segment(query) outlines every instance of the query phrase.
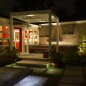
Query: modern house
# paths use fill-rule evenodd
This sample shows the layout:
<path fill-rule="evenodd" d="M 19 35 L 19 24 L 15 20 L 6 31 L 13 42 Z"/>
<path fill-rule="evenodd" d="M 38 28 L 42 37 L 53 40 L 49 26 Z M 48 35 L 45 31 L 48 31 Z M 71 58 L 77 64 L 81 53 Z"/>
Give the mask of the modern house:
<path fill-rule="evenodd" d="M 86 30 L 86 22 L 85 20 L 79 21 L 61 22 L 59 22 L 59 18 L 55 15 L 49 10 L 45 10 L 41 11 L 37 11 L 19 12 L 12 13 L 10 14 L 10 18 L 9 20 L 2 18 L 0 18 L 0 46 L 7 46 L 9 45 L 11 49 L 14 47 L 20 51 L 18 52 L 25 53 L 42 53 L 47 50 L 50 50 L 54 44 L 54 47 L 55 45 L 57 51 L 59 50 L 64 51 L 71 49 L 76 46 L 82 41 L 86 39 L 85 32 L 86 34 L 85 28 Z M 66 47 L 66 50 L 65 49 Z"/>

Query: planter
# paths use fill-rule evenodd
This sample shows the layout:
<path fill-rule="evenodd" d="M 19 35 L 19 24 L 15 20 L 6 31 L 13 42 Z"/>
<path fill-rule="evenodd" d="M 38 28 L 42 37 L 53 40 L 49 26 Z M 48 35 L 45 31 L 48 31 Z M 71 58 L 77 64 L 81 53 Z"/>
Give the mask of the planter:
<path fill-rule="evenodd" d="M 59 52 L 61 51 L 57 52 L 54 50 L 50 52 L 51 57 L 52 61 L 53 64 L 54 62 L 55 66 L 56 67 L 64 67 L 63 54 L 63 52 Z"/>
<path fill-rule="evenodd" d="M 4 47 L 6 48 L 2 48 L 0 51 L 0 66 L 4 66 L 15 62 L 18 60 L 18 56 L 17 52 L 15 48 L 12 49 L 14 50 L 10 50 L 10 48 L 8 47 Z"/>
<path fill-rule="evenodd" d="M 9 57 L 0 57 L 0 66 L 4 66 L 8 64 L 10 64 L 15 62 L 15 58 Z"/>

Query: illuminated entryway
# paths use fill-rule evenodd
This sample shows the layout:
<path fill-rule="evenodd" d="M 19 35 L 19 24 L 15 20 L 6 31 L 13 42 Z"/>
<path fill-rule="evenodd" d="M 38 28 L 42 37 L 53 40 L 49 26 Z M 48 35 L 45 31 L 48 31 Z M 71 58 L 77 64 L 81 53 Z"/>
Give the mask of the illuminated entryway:
<path fill-rule="evenodd" d="M 17 50 L 19 50 L 19 52 L 22 52 L 22 28 L 20 28 L 14 27 L 14 45 Z"/>
<path fill-rule="evenodd" d="M 58 32 L 59 28 L 58 29 L 59 24 L 58 26 L 59 20 L 57 16 L 56 18 L 55 14 L 54 16 L 50 10 L 43 10 L 41 11 L 33 11 L 23 12 L 19 12 L 11 13 L 10 16 L 10 27 L 11 25 L 10 34 L 10 40 L 11 38 L 10 42 L 10 46 L 11 50 L 13 46 L 12 47 L 13 41 L 15 39 L 12 39 L 16 37 L 13 37 L 17 35 L 15 34 L 14 36 L 13 31 L 13 19 L 15 19 L 20 20 L 24 22 L 22 25 L 22 31 L 21 29 L 22 33 L 21 32 L 22 36 L 22 39 L 21 37 L 22 41 L 22 53 L 29 53 L 30 46 L 36 47 L 35 46 L 35 45 L 38 46 L 40 46 L 40 40 L 43 39 L 44 36 L 47 41 L 48 50 L 50 51 L 51 49 L 51 44 L 52 36 L 51 38 L 52 34 L 52 23 L 55 23 L 57 27 L 57 30 L 55 31 L 58 31 L 56 37 L 56 41 L 58 46 L 58 40 L 60 39 L 58 39 L 59 31 Z M 43 24 L 46 24 L 44 25 L 48 24 L 47 28 L 48 34 L 45 36 L 41 35 L 40 37 L 40 29 Z M 57 51 L 58 49 L 58 48 L 57 46 Z"/>

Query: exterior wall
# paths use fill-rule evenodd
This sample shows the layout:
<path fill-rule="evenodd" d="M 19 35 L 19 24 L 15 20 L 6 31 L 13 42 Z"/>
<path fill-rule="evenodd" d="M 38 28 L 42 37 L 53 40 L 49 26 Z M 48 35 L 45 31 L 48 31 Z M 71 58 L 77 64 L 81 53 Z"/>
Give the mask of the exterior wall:
<path fill-rule="evenodd" d="M 63 43 L 68 42 L 73 43 L 71 44 L 77 45 L 82 39 L 83 38 L 79 38 L 84 34 L 85 36 L 86 30 L 86 20 L 85 22 L 83 21 L 78 21 L 80 22 L 74 21 L 76 22 L 71 22 L 61 23 L 61 27 L 62 31 L 60 32 L 61 34 L 62 41 Z"/>
<path fill-rule="evenodd" d="M 63 45 L 61 46 L 66 45 L 77 45 L 79 40 L 79 32 L 77 32 L 76 25 L 77 24 L 61 24 L 59 30 L 59 45 Z M 40 28 L 39 31 L 40 39 L 39 37 L 39 42 L 40 44 L 44 44 L 44 45 L 48 44 L 48 33 L 49 29 L 48 31 L 48 26 L 44 26 Z M 52 25 L 52 35 L 51 33 L 52 37 L 52 45 L 56 45 L 57 41 L 57 33 L 58 35 L 57 30 L 58 27 L 56 25 Z"/>
<path fill-rule="evenodd" d="M 47 25 L 48 26 L 43 26 L 40 28 L 39 29 L 39 44 L 42 45 L 47 45 L 48 44 L 49 34 L 49 26 Z M 52 25 L 52 35 L 51 33 L 52 37 L 51 35 L 52 39 L 51 37 L 52 42 L 56 42 L 57 38 L 56 39 L 57 35 L 57 29 L 56 31 L 57 27 L 56 25 Z"/>
<path fill-rule="evenodd" d="M 9 25 L 9 20 L 5 18 L 0 17 L 0 25 Z"/>
<path fill-rule="evenodd" d="M 61 22 L 59 28 L 59 50 L 67 52 L 70 51 L 77 49 L 77 47 L 80 41 L 82 41 L 83 37 L 83 33 L 85 36 L 86 32 L 86 21 L 75 21 L 73 22 Z M 43 45 L 47 45 L 48 43 L 48 26 L 44 26 L 40 28 L 39 31 L 40 39 L 39 37 L 39 42 L 42 46 L 43 43 Z M 57 26 L 52 26 L 52 45 L 55 45 L 56 47 L 57 39 L 56 41 L 57 31 L 56 33 Z"/>
<path fill-rule="evenodd" d="M 63 23 L 62 21 L 61 26 L 61 33 L 60 31 L 62 40 L 59 45 L 59 50 L 65 52 L 67 52 L 77 50 L 77 47 L 79 43 L 83 40 L 86 40 L 86 21 L 77 21 L 79 22 L 76 21 L 72 22 L 67 22 Z M 62 46 L 61 47 L 61 45 L 62 45 Z"/>
<path fill-rule="evenodd" d="M 75 22 L 74 24 L 61 24 L 61 28 L 59 28 L 63 30 L 59 33 L 61 33 L 61 37 L 62 41 L 61 40 L 60 45 L 77 45 L 78 44 L 79 36 L 79 32 L 78 34 L 77 30 Z"/>

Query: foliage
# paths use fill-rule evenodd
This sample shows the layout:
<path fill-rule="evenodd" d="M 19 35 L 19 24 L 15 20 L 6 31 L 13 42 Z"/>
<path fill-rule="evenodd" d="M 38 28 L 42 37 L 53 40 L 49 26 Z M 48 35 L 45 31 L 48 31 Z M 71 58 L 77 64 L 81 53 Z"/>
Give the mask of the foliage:
<path fill-rule="evenodd" d="M 80 40 L 79 44 L 78 49 L 79 47 L 79 51 L 78 51 L 80 55 L 85 54 L 86 54 L 86 32 L 85 28 L 81 28 L 80 30 L 79 28 L 79 40 L 80 38 L 79 42 Z"/>
<path fill-rule="evenodd" d="M 21 59 L 18 59 L 18 55 L 16 49 L 14 47 L 13 50 L 9 50 L 11 49 L 8 47 L 4 47 L 0 49 L 0 67 L 2 67 L 9 64 L 14 63 L 19 60 Z"/>
<path fill-rule="evenodd" d="M 18 56 L 17 52 L 15 48 L 12 49 L 14 50 L 10 50 L 10 48 L 8 47 L 2 47 L 4 48 L 0 49 L 0 57 L 13 57 L 17 58 Z"/>
<path fill-rule="evenodd" d="M 59 65 L 64 66 L 69 65 L 75 66 L 73 65 L 81 66 L 86 66 L 86 52 L 84 49 L 84 53 L 79 53 L 79 51 L 78 53 L 79 49 L 77 45 L 76 49 L 65 52 L 66 53 L 59 51 L 60 52 L 56 52 L 55 47 L 54 49 L 52 48 L 50 52 L 50 56 L 52 60 L 53 63 L 57 64 L 57 68 L 58 66 Z M 82 47 L 81 46 L 81 48 L 82 48 Z M 86 47 L 85 46 L 85 48 L 86 48 Z"/>
<path fill-rule="evenodd" d="M 18 58 L 18 54 L 15 48 L 12 49 L 14 50 L 10 50 L 10 48 L 8 47 L 2 47 L 0 50 L 0 67 L 2 67 L 9 64 L 14 63 L 17 61 L 22 60 Z"/>
<path fill-rule="evenodd" d="M 64 58 L 65 60 L 65 65 L 80 65 L 80 60 L 79 55 L 77 51 L 69 51 L 71 52 L 67 52 Z"/>
<path fill-rule="evenodd" d="M 79 45 L 78 49 L 79 48 L 78 54 L 79 53 L 80 55 L 85 54 L 86 54 L 86 41 L 82 41 Z"/>
<path fill-rule="evenodd" d="M 72 65 L 82 66 L 86 65 L 86 54 L 79 54 L 78 51 L 70 51 L 72 52 L 67 52 L 64 57 L 64 61 L 65 65 L 71 65 L 74 66 Z"/>

